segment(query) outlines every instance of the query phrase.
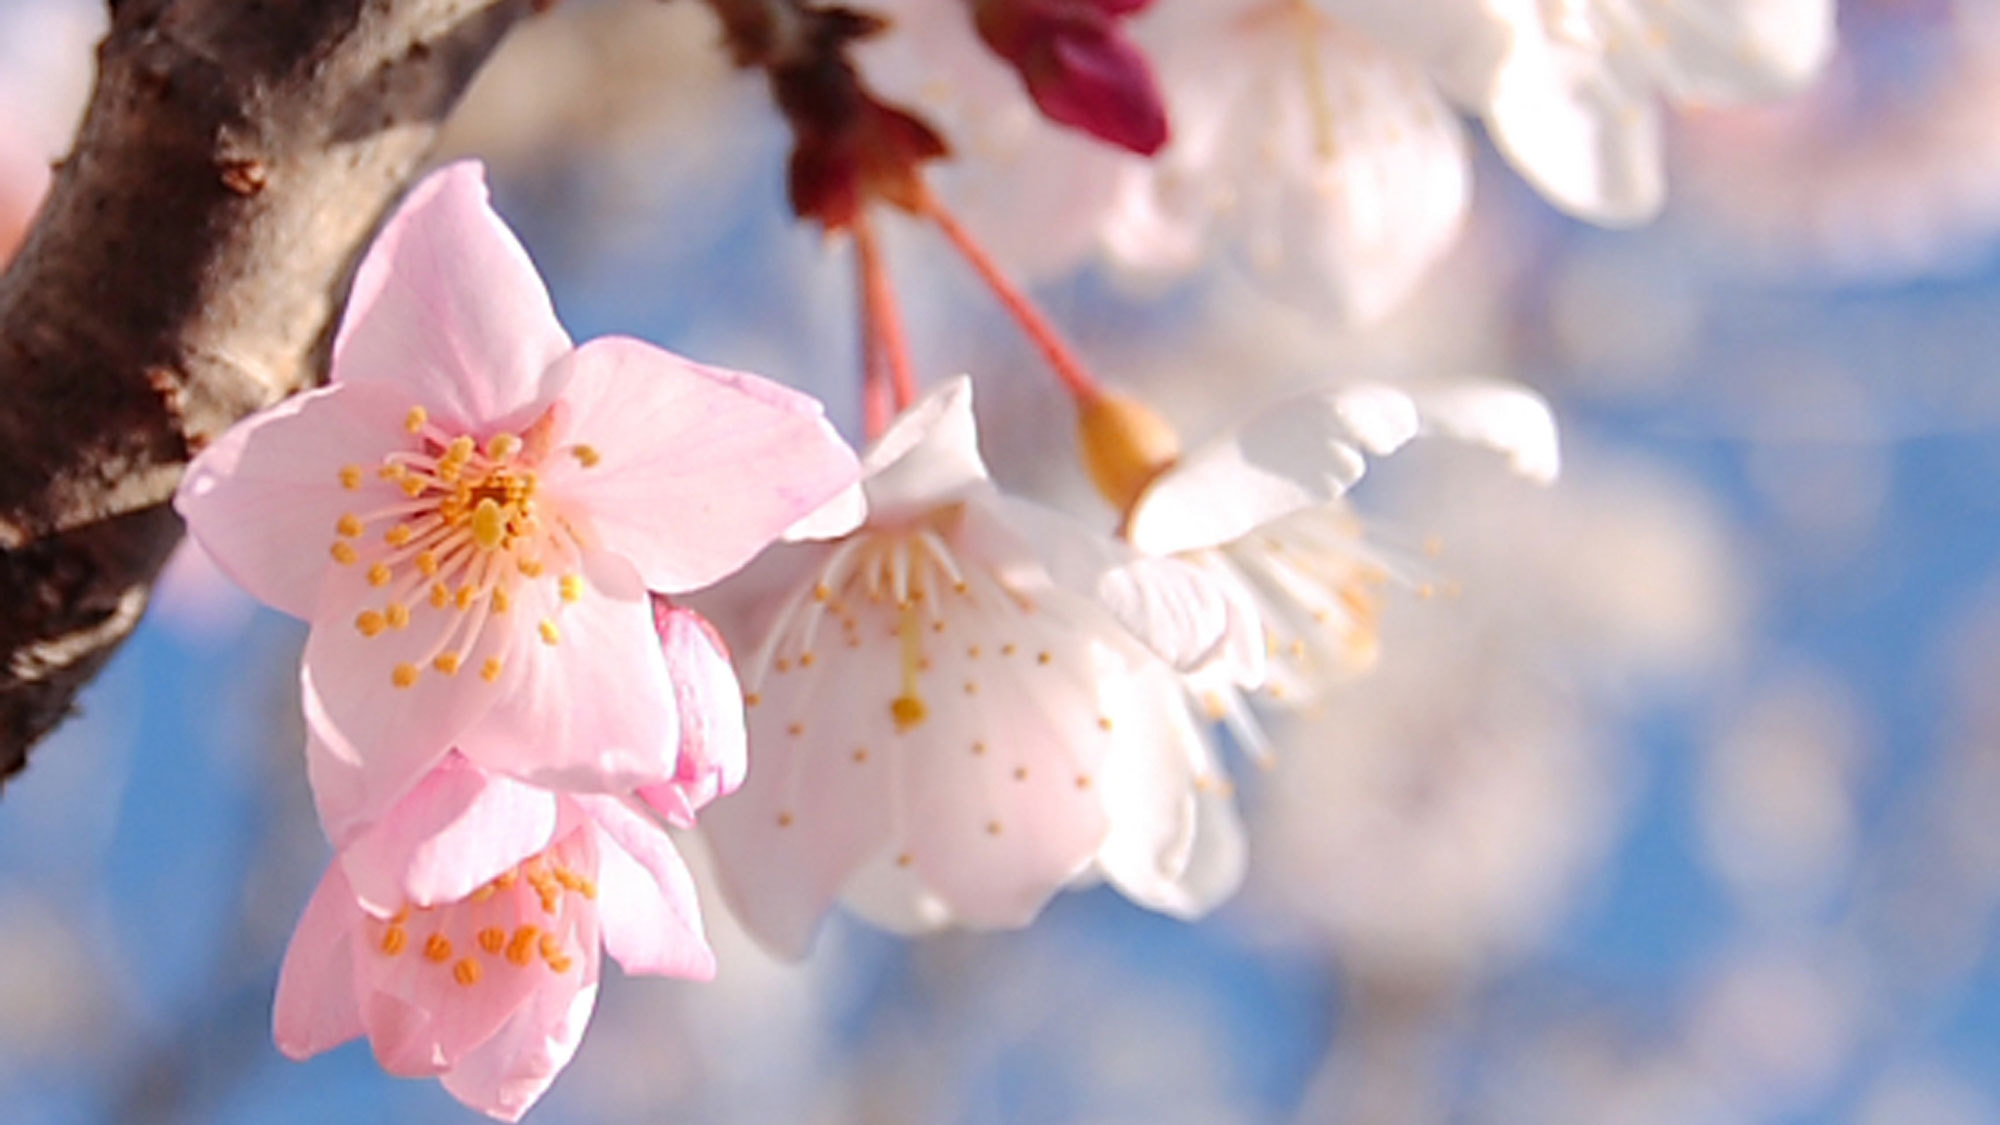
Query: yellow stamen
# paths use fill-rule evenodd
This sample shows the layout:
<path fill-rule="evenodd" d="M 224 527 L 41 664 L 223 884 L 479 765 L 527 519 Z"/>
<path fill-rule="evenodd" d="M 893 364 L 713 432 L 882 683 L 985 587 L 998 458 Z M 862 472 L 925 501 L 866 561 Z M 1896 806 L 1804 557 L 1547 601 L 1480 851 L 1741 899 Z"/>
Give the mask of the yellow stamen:
<path fill-rule="evenodd" d="M 560 595 L 563 601 L 573 603 L 580 600 L 583 590 L 583 584 L 580 574 L 564 574 L 559 581 Z"/>
<path fill-rule="evenodd" d="M 458 961 L 453 969 L 453 975 L 456 982 L 462 986 L 469 987 L 476 984 L 480 978 L 480 967 L 477 962 L 468 958 Z"/>
<path fill-rule="evenodd" d="M 488 658 L 482 666 L 480 674 L 482 679 L 489 683 L 496 682 L 500 675 L 503 667 L 502 662 L 497 658 Z"/>
<path fill-rule="evenodd" d="M 432 934 L 427 938 L 423 950 L 424 957 L 431 961 L 441 963 L 449 959 L 452 954 L 452 947 L 450 941 L 441 934 Z"/>
<path fill-rule="evenodd" d="M 487 441 L 487 454 L 490 459 L 497 461 L 505 461 L 521 448 L 521 439 L 512 433 L 503 432 L 494 435 Z"/>
<path fill-rule="evenodd" d="M 450 600 L 450 591 L 441 583 L 434 583 L 430 588 L 428 598 L 429 602 L 434 608 L 444 609 Z"/>
<path fill-rule="evenodd" d="M 390 528 L 384 535 L 384 540 L 389 546 L 399 548 L 408 545 L 414 534 L 408 525 L 399 524 Z"/>
<path fill-rule="evenodd" d="M 530 925 L 523 925 L 516 930 L 505 951 L 506 958 L 515 965 L 524 967 L 530 963 L 536 950 L 537 939 L 539 932 L 537 927 Z"/>
<path fill-rule="evenodd" d="M 368 610 L 360 613 L 357 617 L 355 623 L 357 630 L 367 637 L 373 637 L 378 635 L 388 626 L 382 614 L 372 610 Z"/>
<path fill-rule="evenodd" d="M 439 570 L 440 564 L 435 552 L 429 550 L 419 551 L 415 559 L 415 563 L 419 572 L 426 578 L 435 577 Z"/>
<path fill-rule="evenodd" d="M 503 928 L 490 926 L 478 932 L 477 941 L 482 950 L 491 955 L 499 955 L 505 946 L 507 935 Z"/>
<path fill-rule="evenodd" d="M 383 953 L 391 957 L 399 955 L 406 947 L 407 941 L 407 934 L 400 926 L 392 925 L 385 929 L 381 939 L 380 948 Z"/>
<path fill-rule="evenodd" d="M 507 612 L 511 604 L 510 598 L 505 590 L 496 588 L 493 592 L 491 598 L 491 608 L 493 613 L 498 614 Z"/>
<path fill-rule="evenodd" d="M 364 528 L 359 518 L 350 512 L 340 516 L 336 525 L 337 533 L 342 536 L 351 538 L 360 536 Z"/>
<path fill-rule="evenodd" d="M 407 627 L 410 621 L 410 610 L 400 602 L 389 602 L 385 608 L 384 617 L 389 628 L 400 629 Z"/>
<path fill-rule="evenodd" d="M 448 676 L 455 675 L 461 666 L 461 659 L 458 655 L 451 653 L 443 653 L 434 658 L 433 665 L 437 671 Z"/>
<path fill-rule="evenodd" d="M 413 435 L 421 432 L 428 420 L 427 410 L 419 405 L 411 407 L 406 416 L 405 423 L 405 428 L 407 432 Z"/>
<path fill-rule="evenodd" d="M 370 567 L 366 574 L 366 580 L 370 586 L 379 588 L 388 584 L 392 576 L 390 569 L 387 565 L 379 562 Z"/>
<path fill-rule="evenodd" d="M 414 685 L 419 675 L 419 669 L 412 663 L 399 663 L 392 671 L 391 682 L 396 688 L 405 689 Z"/>
<path fill-rule="evenodd" d="M 350 565 L 358 561 L 358 554 L 353 546 L 345 541 L 336 541 L 332 546 L 330 552 L 331 556 L 335 562 L 341 565 Z"/>
<path fill-rule="evenodd" d="M 560 635 L 556 625 L 552 620 L 544 619 L 538 626 L 539 635 L 544 643 L 552 646 L 559 643 Z"/>
<path fill-rule="evenodd" d="M 491 550 L 500 546 L 504 540 L 506 528 L 505 515 L 497 502 L 489 497 L 481 500 L 472 512 L 470 528 L 474 540 L 482 549 Z"/>
<path fill-rule="evenodd" d="M 342 487 L 347 490 L 357 490 L 362 483 L 363 473 L 361 467 L 354 465 L 347 465 L 340 469 L 338 475 Z"/>
<path fill-rule="evenodd" d="M 587 469 L 597 466 L 601 460 L 601 456 L 592 446 L 585 444 L 577 444 L 572 447 L 571 452 L 582 467 Z"/>

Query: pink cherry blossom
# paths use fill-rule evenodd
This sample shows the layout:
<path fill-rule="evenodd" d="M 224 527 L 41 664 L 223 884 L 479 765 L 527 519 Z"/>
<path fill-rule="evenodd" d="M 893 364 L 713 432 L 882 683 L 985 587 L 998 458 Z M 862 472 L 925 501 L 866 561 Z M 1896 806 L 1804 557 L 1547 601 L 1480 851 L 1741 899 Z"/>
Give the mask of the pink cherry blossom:
<path fill-rule="evenodd" d="M 175 501 L 195 536 L 227 572 L 263 601 L 312 623 L 301 674 L 314 733 L 315 776 L 341 774 L 342 784 L 318 795 L 327 830 L 337 841 L 393 803 L 454 747 L 479 765 L 553 787 L 621 792 L 673 776 L 678 742 L 677 686 L 656 635 L 647 590 L 675 593 L 709 584 L 742 565 L 784 528 L 854 480 L 855 460 L 811 399 L 753 376 L 707 368 L 636 340 L 611 337 L 572 346 L 527 255 L 488 205 L 480 166 L 461 162 L 419 183 L 362 262 L 334 351 L 332 385 L 293 398 L 233 428 L 195 459 Z"/>
<path fill-rule="evenodd" d="M 1063 557 L 1091 554 L 1061 539 L 1090 532 L 998 491 L 978 455 L 968 380 L 939 386 L 895 421 L 864 458 L 868 522 L 830 544 L 780 548 L 710 596 L 762 614 L 761 637 L 744 662 L 753 762 L 744 789 L 702 815 L 725 895 L 750 933 L 781 954 L 800 955 L 836 897 L 876 924 L 910 933 L 950 924 L 998 929 L 1026 925 L 1063 886 L 1101 877 L 1144 906 L 1182 915 L 1200 914 L 1232 892 L 1241 874 L 1240 830 L 1217 765 L 1183 706 L 1175 671 L 1132 636 L 1093 594 L 1057 580 Z"/>
<path fill-rule="evenodd" d="M 385 816 L 344 846 L 303 913 L 281 969 L 274 1015 L 274 1039 L 286 1055 L 301 1060 L 365 1034 L 382 1068 L 402 1077 L 438 1077 L 457 1099 L 494 1117 L 515 1121 L 536 1101 L 574 1054 L 595 1002 L 602 949 L 629 973 L 708 979 L 716 967 L 703 933 L 692 877 L 662 827 L 614 796 L 560 794 L 482 770 L 453 754 L 431 772 Z"/>

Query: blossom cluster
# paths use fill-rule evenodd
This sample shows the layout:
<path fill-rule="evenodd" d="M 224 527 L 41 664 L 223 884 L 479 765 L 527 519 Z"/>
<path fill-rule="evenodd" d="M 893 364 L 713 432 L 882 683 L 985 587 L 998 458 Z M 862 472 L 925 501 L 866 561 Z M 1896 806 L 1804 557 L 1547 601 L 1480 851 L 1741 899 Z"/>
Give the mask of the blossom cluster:
<path fill-rule="evenodd" d="M 456 1097 L 495 1116 L 518 1118 L 577 1049 L 607 951 L 631 973 L 704 978 L 714 971 L 689 873 L 666 830 L 743 780 L 745 752 L 736 682 L 713 629 L 670 599 L 728 574 L 854 478 L 855 459 L 811 399 L 754 376 L 704 367 L 637 340 L 608 337 L 573 346 L 525 252 L 489 207 L 481 168 L 463 163 L 436 172 L 413 191 L 360 265 L 334 350 L 331 382 L 239 424 L 196 457 L 175 501 L 196 540 L 256 597 L 311 624 L 300 673 L 314 801 L 337 855 L 299 923 L 279 983 L 274 1029 L 281 1050 L 303 1058 L 365 1033 L 385 1070 L 439 1078 Z"/>
<path fill-rule="evenodd" d="M 1026 926 L 1061 890 L 1104 882 L 1140 906 L 1186 918 L 1211 910 L 1242 882 L 1247 852 L 1225 755 L 1271 760 L 1266 718 L 1307 708 L 1376 661 L 1383 599 L 1428 588 L 1422 563 L 1377 537 L 1347 497 L 1370 463 L 1429 433 L 1491 450 L 1538 483 L 1558 475 L 1557 428 L 1538 395 L 1501 380 L 1329 381 L 1262 407 L 1188 447 L 1152 407 L 1102 386 L 1006 272 L 1018 247 L 1060 269 L 1099 253 L 1129 274 L 1177 275 L 1223 251 L 1357 318 L 1394 306 L 1455 237 L 1471 192 L 1462 111 L 1481 118 L 1504 155 L 1559 207 L 1606 224 L 1638 221 L 1660 206 L 1656 96 L 1687 102 L 1763 95 L 1799 83 L 1826 51 L 1826 0 L 1694 0 L 1643 18 L 1612 0 L 1533 5 L 1345 0 L 880 0 L 886 16 L 800 5 L 805 49 L 763 60 L 796 139 L 788 179 L 793 210 L 850 243 L 858 263 L 866 450 L 857 455 L 804 394 L 617 336 L 573 344 L 524 250 L 493 211 L 477 164 L 449 165 L 416 186 L 358 267 L 326 384 L 249 419 L 199 453 L 175 501 L 196 540 L 252 595 L 310 624 L 299 673 L 308 776 L 334 857 L 292 940 L 276 995 L 277 1045 L 300 1059 L 364 1035 L 387 1072 L 437 1078 L 464 1103 L 508 1120 L 527 1112 L 578 1048 L 607 951 L 628 973 L 703 978 L 715 972 L 692 879 L 670 831 L 700 831 L 712 852 L 722 895 L 750 934 L 779 954 L 802 956 L 834 903 L 895 932 Z M 1117 518 L 1108 528 L 1001 490 L 981 457 L 969 376 L 917 383 L 872 219 L 885 207 L 930 220 L 989 286 L 1071 396 L 1083 468 Z M 1011 132 L 1021 161 L 989 175 L 1032 223 L 985 251 L 990 212 L 950 212 L 952 143 Z M 931 87 L 943 76 L 978 88 L 973 98 L 887 100 L 874 88 Z M 1040 144 L 1081 155 L 1058 164 L 1032 157 Z"/>

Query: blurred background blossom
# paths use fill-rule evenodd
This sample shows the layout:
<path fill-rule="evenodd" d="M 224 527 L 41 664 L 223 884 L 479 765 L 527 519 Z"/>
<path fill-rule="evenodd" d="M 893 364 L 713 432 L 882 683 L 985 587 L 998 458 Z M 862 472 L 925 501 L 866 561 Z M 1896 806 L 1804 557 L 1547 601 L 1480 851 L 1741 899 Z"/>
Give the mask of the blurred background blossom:
<path fill-rule="evenodd" d="M 1240 272 L 1155 291 L 1063 249 L 1089 185 L 1042 180 L 1047 226 L 990 234 L 1108 383 L 1143 395 L 1192 439 L 1281 393 L 1345 380 L 1508 376 L 1548 394 L 1565 433 L 1565 477 L 1546 490 L 1518 479 L 1491 453 L 1423 441 L 1373 467 L 1352 500 L 1411 581 L 1383 588 L 1379 666 L 1272 729 L 1281 751 L 1269 769 L 1233 763 L 1252 846 L 1246 892 L 1194 926 L 1145 914 L 1102 889 L 1063 897 L 1028 931 L 904 941 L 837 920 L 803 965 L 769 960 L 706 895 L 722 975 L 712 985 L 628 980 L 609 990 L 578 1058 L 534 1121 L 1764 1122 L 1948 1125 L 2000 1118 L 2000 692 L 2000 388 L 1990 358 L 2000 352 L 2000 23 L 1986 0 L 1846 0 L 1839 53 L 1819 86 L 1781 105 L 1687 112 L 1668 131 L 1666 215 L 1651 227 L 1609 234 L 1559 216 L 1469 128 L 1473 188 L 1463 233 L 1402 306 L 1368 328 L 1345 327 Z M 300 766 L 292 623 L 218 596 L 193 563 L 0 809 L 0 1098 L 10 1122 L 471 1120 L 435 1086 L 384 1078 L 358 1044 L 297 1066 L 269 1044 L 269 1001 L 283 941 L 324 859 Z M 463 111 L 450 144 L 493 163 L 498 203 L 520 227 L 578 336 L 621 330 L 810 389 L 857 438 L 854 307 L 845 258 L 783 213 L 784 134 L 757 79 L 729 71 L 702 5 L 569 1 L 510 41 Z M 1000 480 L 1109 529 L 1115 516 L 1089 492 L 1054 385 L 960 264 L 927 229 L 891 221 L 885 231 L 922 378 L 975 374 L 985 450 Z M 0 243 L 19 225 L 80 105 L 99 8 L 92 0 L 11 0 L 0 17 Z M 1097 174 L 1025 125 L 995 117 L 961 142 L 969 158 L 1032 141 L 1069 175 Z M 1011 75 L 965 68 L 963 90 L 895 87 L 893 38 L 880 44 L 882 85 L 955 123 L 949 99 Z"/>

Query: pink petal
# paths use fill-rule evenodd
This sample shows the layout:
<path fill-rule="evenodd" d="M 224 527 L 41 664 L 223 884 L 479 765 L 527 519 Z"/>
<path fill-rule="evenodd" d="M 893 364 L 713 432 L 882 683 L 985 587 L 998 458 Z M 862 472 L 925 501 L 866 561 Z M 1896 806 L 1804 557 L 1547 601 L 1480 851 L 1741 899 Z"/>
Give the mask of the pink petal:
<path fill-rule="evenodd" d="M 310 676 L 302 672 L 302 700 L 307 729 L 307 760 L 309 780 L 323 830 L 336 848 L 342 848 L 377 820 L 423 778 L 437 762 L 438 757 L 416 751 L 394 757 L 366 756 L 332 731 L 317 689 Z"/>
<path fill-rule="evenodd" d="M 339 860 L 363 905 L 386 916 L 407 903 L 426 907 L 463 898 L 507 869 L 551 846 L 557 826 L 556 795 L 505 777 L 489 775 L 454 755 L 434 769 L 382 819 L 343 848 Z"/>
<path fill-rule="evenodd" d="M 291 1059 L 303 1060 L 354 1038 L 364 1031 L 355 993 L 350 928 L 359 913 L 338 863 L 329 868 L 302 914 L 286 952 L 277 987 L 273 1016 L 274 1042 Z"/>
<path fill-rule="evenodd" d="M 586 516 L 605 549 L 633 561 L 648 588 L 672 594 L 704 586 L 734 571 L 800 519 L 853 483 L 859 471 L 854 455 L 825 420 L 819 402 L 755 376 L 704 367 L 637 340 L 609 336 L 586 343 L 561 364 L 551 378 L 567 381 L 558 443 L 582 443 L 598 455 L 592 468 L 559 451 L 546 471 L 544 485 Z"/>
<path fill-rule="evenodd" d="M 447 676 L 433 669 L 432 658 L 449 638 L 452 618 L 425 605 L 412 611 L 409 626 L 366 636 L 355 625 L 361 611 L 383 609 L 383 591 L 370 588 L 357 567 L 336 567 L 326 582 L 303 656 L 302 680 L 317 703 L 309 718 L 314 731 L 335 759 L 358 768 L 364 776 L 343 788 L 361 795 L 360 807 L 335 806 L 331 821 L 371 820 L 392 804 L 454 745 L 462 734 L 493 706 L 504 685 L 488 682 L 475 672 L 488 658 L 508 659 L 513 629 L 532 630 L 533 624 L 510 615 L 493 615 L 481 623 L 483 629 L 460 674 Z M 408 687 L 394 687 L 394 671 L 404 664 L 417 671 L 416 681 Z"/>
<path fill-rule="evenodd" d="M 650 603 L 642 589 L 629 599 L 610 595 L 597 583 L 589 582 L 576 602 L 560 602 L 551 583 L 523 584 L 508 616 L 520 623 L 553 622 L 559 641 L 551 646 L 537 637 L 520 642 L 505 659 L 496 701 L 483 719 L 458 740 L 458 746 L 473 763 L 551 788 L 621 793 L 673 777 L 679 745 L 674 689 L 653 625 Z"/>
<path fill-rule="evenodd" d="M 1106 730 L 1093 666 L 1095 646 L 1081 630 L 1057 621 L 1060 591 L 1046 590 L 1036 615 L 998 614 L 953 624 L 950 642 L 931 651 L 931 715 L 899 745 L 898 769 L 907 826 L 904 846 L 923 882 L 967 926 L 1016 928 L 1031 921 L 1051 896 L 1088 864 L 1107 831 L 1097 767 L 1107 745 L 1120 734 Z M 947 696 L 965 683 L 975 686 L 977 695 Z M 1010 642 L 1019 648 L 1013 660 L 997 656 Z"/>
<path fill-rule="evenodd" d="M 678 794 L 642 795 L 657 808 L 675 810 L 668 817 L 681 827 L 692 827 L 691 814 L 716 796 L 733 792 L 742 784 L 747 768 L 747 746 L 742 691 L 720 637 L 701 615 L 658 599 L 655 603 L 656 627 L 674 686 L 680 724 L 679 760 L 675 780 L 669 784 Z"/>
<path fill-rule="evenodd" d="M 419 182 L 380 233 L 359 267 L 334 352 L 333 378 L 342 383 L 374 382 L 393 387 L 407 399 L 402 408 L 421 403 L 437 420 L 464 430 L 528 420 L 524 411 L 540 400 L 545 373 L 571 346 L 533 264 L 510 230 L 490 208 L 482 166 L 469 161 L 446 166 Z"/>
<path fill-rule="evenodd" d="M 388 923 L 364 920 L 354 970 L 357 991 L 363 993 L 362 1014 L 372 1046 L 383 1069 L 402 1077 L 442 1073 L 489 1040 L 540 993 L 574 991 L 579 979 L 594 980 L 599 952 L 595 908 L 579 895 L 565 895 L 556 915 L 547 912 L 524 878 L 509 888 L 477 900 L 466 899 L 429 911 L 415 909 L 395 923 L 404 931 L 400 949 L 390 950 L 381 943 Z M 533 951 L 524 962 L 480 945 L 479 933 L 489 928 L 513 935 L 526 925 L 553 936 L 574 962 L 558 973 Z M 471 985 L 458 978 L 462 963 L 475 966 Z M 435 960 L 428 953 L 434 939 L 442 942 L 443 955 Z M 595 870 L 594 859 L 584 869 Z"/>
<path fill-rule="evenodd" d="M 372 475 L 382 456 L 409 440 L 401 425 L 409 403 L 385 388 L 328 387 L 298 395 L 231 428 L 193 460 L 175 496 L 175 508 L 188 522 L 189 530 L 225 573 L 263 602 L 297 617 L 311 619 L 331 560 L 329 554 L 340 515 L 393 503 L 401 494 Z M 348 465 L 366 470 L 360 491 L 342 488 L 339 473 Z"/>
<path fill-rule="evenodd" d="M 488 1040 L 470 1052 L 440 1078 L 444 1088 L 463 1104 L 502 1121 L 518 1121 L 539 1099 L 575 1054 L 593 1011 L 598 988 L 595 979 L 573 991 L 549 989 L 539 993 Z"/>
<path fill-rule="evenodd" d="M 717 964 L 704 936 L 694 880 L 666 831 L 612 797 L 576 797 L 609 839 L 599 844 L 598 909 L 604 947 L 630 974 L 670 976 L 705 980 L 713 978 Z"/>
<path fill-rule="evenodd" d="M 807 952 L 818 924 L 852 871 L 891 844 L 896 815 L 885 762 L 858 767 L 849 759 L 853 745 L 871 745 L 886 753 L 887 698 L 895 692 L 893 681 L 878 694 L 880 677 L 869 674 L 881 665 L 858 652 L 840 661 L 827 661 L 814 678 L 773 693 L 749 713 L 750 742 L 756 747 L 746 783 L 736 794 L 705 809 L 700 824 L 713 849 L 718 880 L 735 916 L 760 944 L 780 956 L 796 958 Z M 878 729 L 863 729 L 879 715 Z"/>

